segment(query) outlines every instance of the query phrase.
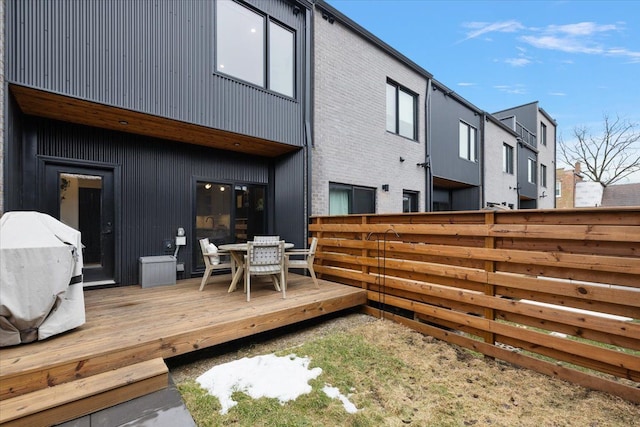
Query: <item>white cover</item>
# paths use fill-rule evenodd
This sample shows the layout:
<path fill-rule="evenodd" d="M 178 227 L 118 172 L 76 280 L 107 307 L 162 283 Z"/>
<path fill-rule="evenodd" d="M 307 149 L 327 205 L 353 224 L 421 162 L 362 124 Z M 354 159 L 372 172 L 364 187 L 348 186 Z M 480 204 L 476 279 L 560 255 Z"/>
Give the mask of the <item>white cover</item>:
<path fill-rule="evenodd" d="M 82 274 L 81 233 L 50 216 L 37 212 L 6 212 L 0 220 L 0 347 L 46 339 L 51 336 L 77 327 L 85 323 L 85 316 Z"/>

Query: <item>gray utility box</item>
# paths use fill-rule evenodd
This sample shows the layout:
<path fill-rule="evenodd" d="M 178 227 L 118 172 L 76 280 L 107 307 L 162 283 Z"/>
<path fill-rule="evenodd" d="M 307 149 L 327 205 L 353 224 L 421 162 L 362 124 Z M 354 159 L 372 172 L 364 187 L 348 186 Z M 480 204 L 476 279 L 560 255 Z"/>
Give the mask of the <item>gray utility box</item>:
<path fill-rule="evenodd" d="M 164 285 L 174 285 L 176 282 L 176 258 L 172 256 L 148 256 L 139 258 L 139 278 L 142 288 L 145 288 Z"/>

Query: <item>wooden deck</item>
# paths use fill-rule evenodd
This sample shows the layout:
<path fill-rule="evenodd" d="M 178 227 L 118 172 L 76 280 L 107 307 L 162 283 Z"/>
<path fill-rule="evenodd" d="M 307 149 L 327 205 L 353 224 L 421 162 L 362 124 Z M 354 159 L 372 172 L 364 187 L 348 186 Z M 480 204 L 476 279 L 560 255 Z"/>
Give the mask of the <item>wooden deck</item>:
<path fill-rule="evenodd" d="M 217 276 L 200 292 L 198 278 L 181 281 L 175 285 L 143 289 L 139 286 L 132 286 L 85 291 L 86 324 L 72 331 L 38 342 L 0 349 L 0 401 L 71 381 L 158 358 L 168 358 L 306 320 L 366 303 L 366 293 L 361 289 L 321 280 L 319 289 L 315 288 L 310 278 L 291 274 L 285 300 L 268 281 L 252 283 L 252 299 L 247 303 L 242 290 L 227 294 L 230 275 Z"/>

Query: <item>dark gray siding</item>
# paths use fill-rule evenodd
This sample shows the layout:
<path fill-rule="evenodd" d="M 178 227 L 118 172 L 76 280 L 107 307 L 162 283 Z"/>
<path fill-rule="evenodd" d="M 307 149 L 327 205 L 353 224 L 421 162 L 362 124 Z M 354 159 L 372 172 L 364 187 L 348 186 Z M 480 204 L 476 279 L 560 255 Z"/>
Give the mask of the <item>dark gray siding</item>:
<path fill-rule="evenodd" d="M 481 158 L 480 120 L 481 116 L 469 108 L 463 105 L 441 91 L 442 90 L 432 91 L 431 105 L 430 134 L 430 140 L 433 174 L 434 176 L 471 185 L 480 185 L 480 162 L 472 162 L 459 157 L 459 122 L 463 121 L 476 128 L 477 134 L 478 160 Z"/>
<path fill-rule="evenodd" d="M 306 210 L 305 199 L 298 196 L 305 193 L 306 180 L 304 162 L 304 151 L 298 151 L 279 160 L 275 168 L 274 187 L 275 200 L 277 201 L 274 212 L 275 232 L 283 238 L 288 241 L 294 242 L 296 246 L 301 248 L 306 247 L 305 233 L 306 229 Z M 292 180 L 291 177 L 300 177 Z"/>
<path fill-rule="evenodd" d="M 535 151 L 525 144 L 518 144 L 518 176 L 519 194 L 533 199 L 537 199 L 537 184 L 530 183 L 528 180 L 528 159 L 533 158 L 536 162 L 536 173 L 539 173 L 539 165 L 537 159 L 537 154 Z"/>
<path fill-rule="evenodd" d="M 95 1 L 63 0 L 55 1 L 22 0 L 7 2 L 7 78 L 10 82 L 133 110 L 295 145 L 303 145 L 304 79 L 298 78 L 296 84 L 296 100 L 277 95 L 266 90 L 216 74 L 214 58 L 215 42 L 215 2 L 211 0 L 150 0 L 140 1 L 106 0 Z M 251 0 L 255 6 L 296 31 L 296 56 L 298 75 L 303 75 L 305 52 L 305 12 L 293 14 L 293 4 L 280 0 Z"/>
<path fill-rule="evenodd" d="M 139 256 L 162 255 L 162 240 L 172 238 L 178 227 L 183 227 L 189 239 L 192 234 L 193 209 L 192 202 L 194 198 L 192 185 L 193 179 L 198 178 L 221 182 L 240 182 L 268 184 L 270 166 L 267 159 L 238 155 L 196 146 L 187 146 L 168 141 L 42 119 L 28 118 L 25 123 L 34 131 L 38 156 L 47 156 L 100 164 L 118 165 L 120 186 L 116 190 L 119 201 L 121 216 L 116 225 L 116 233 L 121 237 L 120 258 L 121 267 L 120 284 L 137 284 L 137 264 Z M 186 272 L 191 271 L 191 241 L 179 252 L 179 259 L 186 263 Z M 301 230 L 291 228 L 296 224 L 282 223 L 281 228 L 284 235 L 301 237 Z M 42 210 L 42 206 L 37 204 L 25 208 Z M 31 182 L 37 182 L 36 176 L 26 177 Z M 291 198 L 302 200 L 297 192 Z"/>

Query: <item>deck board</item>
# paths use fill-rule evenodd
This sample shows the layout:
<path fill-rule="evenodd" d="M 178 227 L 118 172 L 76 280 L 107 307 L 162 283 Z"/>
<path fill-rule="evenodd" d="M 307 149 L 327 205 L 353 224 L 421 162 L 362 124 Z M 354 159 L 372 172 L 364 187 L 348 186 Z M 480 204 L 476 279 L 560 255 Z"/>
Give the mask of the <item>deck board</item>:
<path fill-rule="evenodd" d="M 142 289 L 138 286 L 85 290 L 85 309 L 87 321 L 83 326 L 39 342 L 0 349 L 0 400 L 19 395 L 42 388 L 159 357 L 168 358 L 357 306 L 366 303 L 366 293 L 361 289 L 325 281 L 317 289 L 310 278 L 291 274 L 286 299 L 268 281 L 252 283 L 252 299 L 248 303 L 241 289 L 231 293 L 227 292 L 230 275 L 217 276 L 200 292 L 200 278 L 181 281 L 174 285 Z"/>

